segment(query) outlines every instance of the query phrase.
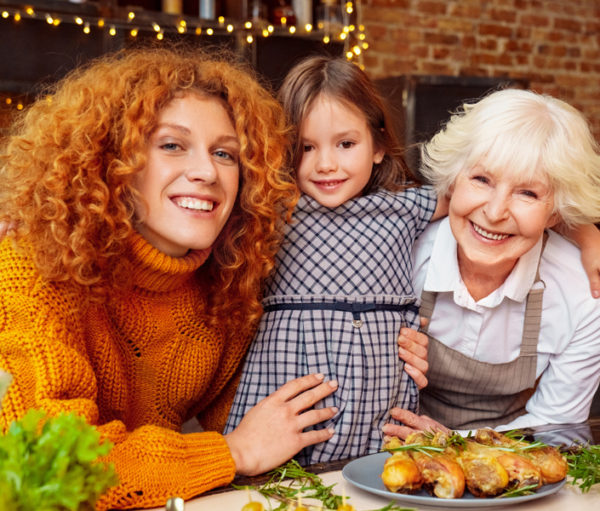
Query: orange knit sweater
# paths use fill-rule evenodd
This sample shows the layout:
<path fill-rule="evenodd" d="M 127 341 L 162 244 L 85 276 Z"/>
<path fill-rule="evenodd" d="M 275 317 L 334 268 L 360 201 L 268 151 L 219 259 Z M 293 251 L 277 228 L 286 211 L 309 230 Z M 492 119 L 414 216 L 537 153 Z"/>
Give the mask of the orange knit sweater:
<path fill-rule="evenodd" d="M 134 290 L 115 293 L 106 304 L 86 306 L 82 288 L 69 284 L 49 284 L 41 279 L 25 250 L 14 251 L 12 240 L 6 239 L 0 244 L 0 367 L 13 375 L 14 380 L 2 404 L 0 430 L 4 431 L 12 421 L 24 415 L 28 408 L 41 408 L 53 415 L 63 411 L 75 411 L 82 415 L 115 445 L 108 457 L 115 465 L 121 483 L 100 499 L 97 509 L 164 506 L 168 497 L 176 495 L 188 499 L 207 490 L 231 482 L 235 473 L 235 467 L 223 436 L 217 433 L 223 426 L 234 390 L 236 372 L 251 338 L 249 333 L 227 341 L 223 333 L 208 327 L 203 317 L 204 301 L 194 273 L 205 261 L 208 253 L 196 252 L 184 258 L 167 257 L 136 236 L 131 245 L 134 264 Z M 198 414 L 206 432 L 186 434 L 179 433 L 182 422 Z"/>

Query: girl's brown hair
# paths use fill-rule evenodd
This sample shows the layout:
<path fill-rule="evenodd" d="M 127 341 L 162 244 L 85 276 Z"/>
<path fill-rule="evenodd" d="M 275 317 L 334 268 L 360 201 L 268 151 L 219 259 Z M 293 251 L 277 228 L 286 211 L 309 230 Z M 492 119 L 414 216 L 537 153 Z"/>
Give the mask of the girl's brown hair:
<path fill-rule="evenodd" d="M 342 102 L 359 111 L 365 116 L 376 148 L 384 151 L 385 155 L 381 163 L 374 165 L 371 177 L 362 194 L 368 194 L 378 189 L 397 191 L 409 186 L 415 186 L 418 180 L 406 164 L 403 157 L 403 150 L 393 124 L 387 113 L 388 107 L 373 83 L 359 67 L 346 59 L 326 56 L 313 56 L 305 59 L 293 67 L 286 77 L 279 91 L 279 97 L 289 122 L 295 129 L 293 139 L 291 160 L 296 169 L 302 157 L 302 148 L 299 132 L 302 122 L 317 97 L 325 95 L 334 100 Z"/>
<path fill-rule="evenodd" d="M 94 298 L 106 296 L 113 287 L 123 286 L 122 279 L 127 273 L 126 243 L 134 230 L 134 190 L 131 179 L 146 164 L 146 144 L 157 123 L 158 114 L 174 97 L 190 92 L 219 97 L 225 102 L 241 144 L 239 195 L 227 224 L 214 245 L 211 256 L 199 272 L 214 316 L 228 321 L 225 327 L 254 322 L 261 315 L 260 292 L 263 279 L 272 269 L 284 218 L 290 214 L 297 197 L 296 188 L 284 166 L 288 142 L 288 132 L 280 105 L 245 66 L 226 56 L 188 49 L 164 48 L 125 50 L 99 59 L 75 70 L 32 104 L 17 123 L 2 152 L 0 196 L 3 217 L 19 221 L 19 235 L 26 235 L 33 248 L 36 264 L 43 277 L 52 281 L 71 281 L 89 288 Z"/>

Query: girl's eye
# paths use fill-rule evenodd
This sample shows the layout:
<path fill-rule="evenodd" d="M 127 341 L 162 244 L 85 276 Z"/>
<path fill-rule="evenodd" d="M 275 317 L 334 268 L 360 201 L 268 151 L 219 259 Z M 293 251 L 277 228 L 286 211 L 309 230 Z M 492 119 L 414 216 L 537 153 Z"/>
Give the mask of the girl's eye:
<path fill-rule="evenodd" d="M 303 144 L 302 147 L 302 151 L 304 152 L 308 152 L 312 150 L 313 148 L 313 146 L 308 144 Z"/>
<path fill-rule="evenodd" d="M 350 141 L 342 141 L 340 144 L 341 147 L 345 149 L 348 149 L 354 146 L 355 144 L 354 142 Z"/>

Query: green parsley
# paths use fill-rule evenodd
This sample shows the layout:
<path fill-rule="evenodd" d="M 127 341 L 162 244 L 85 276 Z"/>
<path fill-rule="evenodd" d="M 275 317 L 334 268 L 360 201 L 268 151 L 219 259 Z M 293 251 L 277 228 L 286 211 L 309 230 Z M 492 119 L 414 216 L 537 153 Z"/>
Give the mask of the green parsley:
<path fill-rule="evenodd" d="M 97 461 L 98 457 L 106 455 L 113 446 L 108 442 L 100 442 L 100 436 L 97 430 L 82 418 L 73 414 L 65 414 L 46 419 L 44 412 L 31 410 L 20 420 L 12 423 L 7 433 L 0 437 L 0 509 L 9 509 L 13 511 L 93 511 L 97 500 L 107 489 L 117 484 L 117 478 L 113 467 Z"/>

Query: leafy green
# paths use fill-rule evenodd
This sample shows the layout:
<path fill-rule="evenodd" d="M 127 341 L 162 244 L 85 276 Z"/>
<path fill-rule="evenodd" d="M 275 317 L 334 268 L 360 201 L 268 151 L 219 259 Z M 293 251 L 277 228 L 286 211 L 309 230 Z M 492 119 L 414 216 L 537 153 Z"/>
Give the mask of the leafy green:
<path fill-rule="evenodd" d="M 256 487 L 252 486 L 243 486 L 231 485 L 237 489 L 249 488 L 257 491 L 269 500 L 274 499 L 280 502 L 277 508 L 269 507 L 273 511 L 287 511 L 290 505 L 296 504 L 300 498 L 305 506 L 311 510 L 320 508 L 306 504 L 304 500 L 316 500 L 323 504 L 322 511 L 336 511 L 344 502 L 345 498 L 332 492 L 335 485 L 327 486 L 323 484 L 322 479 L 315 474 L 307 471 L 303 468 L 294 459 L 284 465 L 275 469 L 269 473 L 270 478 L 264 485 Z M 375 511 L 411 511 L 410 509 L 398 506 L 391 502 L 386 506 Z"/>
<path fill-rule="evenodd" d="M 581 446 L 571 447 L 565 455 L 569 466 L 568 475 L 572 477 L 572 484 L 578 486 L 584 493 L 590 490 L 592 486 L 600 482 L 600 445 Z"/>
<path fill-rule="evenodd" d="M 92 511 L 99 496 L 118 482 L 113 466 L 97 462 L 99 456 L 105 456 L 113 446 L 107 440 L 101 443 L 99 432 L 82 418 L 71 413 L 46 419 L 43 411 L 31 410 L 20 420 L 12 423 L 7 433 L 0 437 L 0 508 L 21 511 Z"/>

